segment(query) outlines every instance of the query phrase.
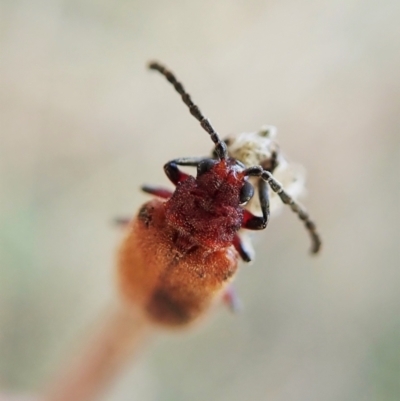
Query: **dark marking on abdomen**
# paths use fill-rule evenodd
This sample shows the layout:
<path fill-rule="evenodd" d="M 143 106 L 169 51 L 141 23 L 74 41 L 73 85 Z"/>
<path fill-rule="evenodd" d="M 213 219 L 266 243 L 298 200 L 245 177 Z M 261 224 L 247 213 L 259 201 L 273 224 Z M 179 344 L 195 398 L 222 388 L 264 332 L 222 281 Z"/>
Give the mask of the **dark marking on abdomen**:
<path fill-rule="evenodd" d="M 182 325 L 187 323 L 192 319 L 190 307 L 188 308 L 182 305 L 185 303 L 180 303 L 172 298 L 167 292 L 161 289 L 157 289 L 154 293 L 147 307 L 147 311 L 155 321 L 171 325 Z"/>
<path fill-rule="evenodd" d="M 147 227 L 149 226 L 152 220 L 151 212 L 155 208 L 151 207 L 150 207 L 146 204 L 144 204 L 140 209 L 138 215 L 138 219 L 143 222 L 146 226 Z"/>

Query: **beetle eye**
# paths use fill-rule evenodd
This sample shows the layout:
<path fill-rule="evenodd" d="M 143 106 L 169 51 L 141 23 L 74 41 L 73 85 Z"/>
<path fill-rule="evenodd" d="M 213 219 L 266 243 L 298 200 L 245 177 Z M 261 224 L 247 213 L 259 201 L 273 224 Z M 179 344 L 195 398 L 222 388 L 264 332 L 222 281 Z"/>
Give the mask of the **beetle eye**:
<path fill-rule="evenodd" d="M 210 171 L 217 162 L 216 160 L 212 159 L 205 159 L 198 164 L 197 169 L 197 176 L 198 176 L 207 172 Z"/>
<path fill-rule="evenodd" d="M 243 205 L 244 205 L 253 197 L 254 193 L 254 189 L 251 183 L 247 181 L 246 181 L 240 191 L 239 198 L 240 204 Z"/>

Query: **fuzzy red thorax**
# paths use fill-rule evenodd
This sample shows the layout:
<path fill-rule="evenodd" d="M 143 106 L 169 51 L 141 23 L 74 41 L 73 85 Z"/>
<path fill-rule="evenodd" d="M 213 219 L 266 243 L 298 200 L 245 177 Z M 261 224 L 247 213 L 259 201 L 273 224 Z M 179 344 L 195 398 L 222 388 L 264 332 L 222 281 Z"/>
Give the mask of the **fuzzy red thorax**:
<path fill-rule="evenodd" d="M 179 235 L 186 237 L 195 244 L 214 250 L 231 245 L 235 234 L 240 229 L 243 218 L 243 210 L 239 205 L 239 195 L 240 189 L 243 185 L 243 176 L 238 169 L 236 163 L 233 159 L 222 159 L 211 170 L 195 178 L 190 176 L 178 185 L 173 195 L 165 204 L 166 223 L 175 229 Z"/>

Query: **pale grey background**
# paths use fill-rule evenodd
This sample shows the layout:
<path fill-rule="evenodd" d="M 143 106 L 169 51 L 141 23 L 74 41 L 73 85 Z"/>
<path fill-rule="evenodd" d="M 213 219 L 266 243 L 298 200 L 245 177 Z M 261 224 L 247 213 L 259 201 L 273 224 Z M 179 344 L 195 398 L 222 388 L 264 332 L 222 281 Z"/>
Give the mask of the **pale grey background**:
<path fill-rule="evenodd" d="M 400 399 L 399 182 L 399 3 L 393 0 L 379 2 L 350 0 L 314 1 L 185 1 L 69 0 L 0 1 L 0 381 L 3 388 L 38 391 L 82 331 L 114 297 L 113 268 L 115 249 L 121 234 L 110 224 L 113 216 L 134 213 L 146 198 L 138 189 L 142 182 L 168 184 L 161 166 L 170 158 L 208 154 L 212 144 L 166 82 L 145 70 L 146 61 L 156 57 L 169 65 L 186 85 L 195 100 L 222 134 L 258 129 L 264 123 L 278 125 L 281 146 L 292 159 L 307 166 L 309 195 L 305 202 L 323 234 L 324 250 L 316 259 L 306 254 L 310 243 L 302 227 L 288 210 L 258 238 L 256 264 L 242 267 L 236 283 L 246 310 L 239 316 L 231 316 L 223 307 L 204 325 L 188 334 L 163 336 L 136 360 L 104 398 L 108 400 L 192 400 L 351 401 L 396 400 Z"/>

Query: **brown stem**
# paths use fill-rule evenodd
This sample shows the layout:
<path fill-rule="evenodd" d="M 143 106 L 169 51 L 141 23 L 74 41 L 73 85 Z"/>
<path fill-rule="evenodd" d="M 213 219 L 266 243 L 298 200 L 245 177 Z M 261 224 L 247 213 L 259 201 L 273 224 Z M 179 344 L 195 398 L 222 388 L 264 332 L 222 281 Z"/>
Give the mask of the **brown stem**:
<path fill-rule="evenodd" d="M 137 311 L 120 306 L 109 311 L 102 318 L 101 324 L 92 336 L 88 338 L 85 345 L 61 374 L 55 379 L 41 401 L 90 401 L 95 399 L 112 380 L 132 354 L 140 349 L 144 339 L 150 331 L 150 327 L 144 317 Z"/>

